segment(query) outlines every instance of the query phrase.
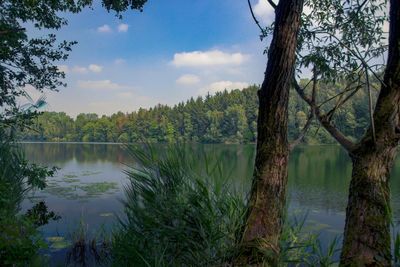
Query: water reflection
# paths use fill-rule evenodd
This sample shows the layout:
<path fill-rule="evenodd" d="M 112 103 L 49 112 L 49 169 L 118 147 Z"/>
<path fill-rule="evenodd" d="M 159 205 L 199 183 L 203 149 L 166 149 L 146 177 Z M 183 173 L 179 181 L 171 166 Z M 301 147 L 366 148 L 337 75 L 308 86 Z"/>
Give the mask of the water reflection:
<path fill-rule="evenodd" d="M 49 187 L 41 192 L 36 192 L 29 201 L 35 202 L 46 201 L 50 209 L 61 215 L 62 219 L 44 226 L 42 230 L 47 237 L 67 235 L 72 228 L 82 219 L 90 228 L 95 229 L 100 227 L 111 228 L 116 219 L 116 215 L 121 215 L 122 211 L 123 187 L 127 180 L 122 171 L 129 164 L 134 164 L 132 157 L 118 144 L 64 144 L 30 143 L 22 145 L 28 158 L 32 161 L 50 166 L 57 166 L 61 168 L 57 175 L 49 181 Z M 321 230 L 325 237 L 340 234 L 343 228 L 348 189 L 351 173 L 351 162 L 347 154 L 338 146 L 299 146 L 290 155 L 288 191 L 289 209 L 290 214 L 308 212 L 307 225 L 315 230 Z M 226 174 L 230 174 L 230 180 L 235 188 L 244 192 L 248 192 L 251 182 L 255 149 L 255 145 L 204 145 L 192 144 L 185 147 L 187 152 L 193 159 L 193 169 L 200 173 L 209 165 L 220 162 L 223 167 L 222 171 Z M 391 181 L 392 197 L 392 205 L 396 222 L 399 222 L 400 208 L 400 160 L 397 160 L 393 170 Z M 159 144 L 155 149 L 159 152 L 164 150 L 165 146 Z"/>

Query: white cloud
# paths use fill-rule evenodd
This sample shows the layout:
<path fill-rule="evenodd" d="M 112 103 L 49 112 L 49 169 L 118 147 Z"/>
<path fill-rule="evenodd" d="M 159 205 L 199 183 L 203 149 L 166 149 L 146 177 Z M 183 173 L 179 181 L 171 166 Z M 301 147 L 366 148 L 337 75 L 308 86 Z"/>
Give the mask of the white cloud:
<path fill-rule="evenodd" d="M 192 85 L 196 84 L 200 82 L 200 78 L 198 76 L 191 74 L 186 74 L 181 76 L 176 80 L 177 85 L 178 84 L 183 85 Z"/>
<path fill-rule="evenodd" d="M 72 72 L 83 74 L 87 73 L 88 71 L 86 67 L 79 66 L 75 66 L 72 68 Z"/>
<path fill-rule="evenodd" d="M 145 96 L 135 94 L 131 94 L 132 97 L 128 98 L 113 98 L 106 100 L 99 100 L 87 103 L 85 103 L 85 112 L 94 112 L 98 114 L 106 114 L 110 115 L 119 111 L 126 112 L 131 112 L 138 109 L 139 107 L 146 108 L 156 105 L 159 101 L 155 99 Z"/>
<path fill-rule="evenodd" d="M 199 90 L 199 94 L 202 95 L 204 95 L 208 93 L 213 94 L 214 94 L 217 92 L 224 91 L 225 89 L 228 91 L 230 91 L 236 89 L 241 89 L 245 88 L 249 86 L 249 84 L 245 82 L 241 82 L 223 81 L 219 81 L 217 82 L 212 83 L 209 85 Z"/>
<path fill-rule="evenodd" d="M 126 86 L 123 86 L 119 84 L 113 82 L 109 80 L 98 80 L 92 81 L 93 80 L 84 81 L 80 81 L 82 80 L 78 81 L 78 87 L 84 89 L 94 89 L 109 90 L 113 90 L 126 88 Z"/>
<path fill-rule="evenodd" d="M 102 66 L 94 64 L 90 64 L 88 68 L 90 71 L 97 73 L 101 72 L 103 68 Z"/>
<path fill-rule="evenodd" d="M 126 62 L 126 60 L 122 58 L 118 58 L 114 60 L 114 64 L 118 65 L 122 64 Z"/>
<path fill-rule="evenodd" d="M 103 33 L 108 33 L 112 32 L 112 31 L 111 27 L 107 24 L 104 24 L 104 25 L 97 28 L 97 31 Z"/>
<path fill-rule="evenodd" d="M 211 50 L 207 51 L 198 51 L 188 52 L 176 53 L 172 62 L 171 62 L 174 66 L 179 67 L 187 66 L 188 67 L 201 67 L 206 66 L 229 65 L 239 65 L 246 61 L 248 57 L 247 55 L 240 53 L 226 53 L 219 50 Z"/>
<path fill-rule="evenodd" d="M 72 72 L 82 74 L 86 74 L 90 71 L 91 72 L 98 73 L 102 71 L 103 67 L 99 65 L 94 64 L 90 64 L 88 67 L 80 66 L 74 66 L 71 70 Z M 69 67 L 65 65 L 58 66 L 59 70 L 61 67 L 62 69 L 67 71 L 68 72 L 70 71 Z"/>
<path fill-rule="evenodd" d="M 264 23 L 265 24 L 267 24 L 263 26 L 266 26 L 273 22 L 275 18 L 275 14 L 274 9 L 266 0 L 258 0 L 258 2 L 253 8 L 253 10 L 258 19 Z"/>
<path fill-rule="evenodd" d="M 66 73 L 68 73 L 70 71 L 68 66 L 66 65 L 58 65 L 57 67 L 59 71 Z"/>
<path fill-rule="evenodd" d="M 129 27 L 129 25 L 124 23 L 120 23 L 122 24 L 119 24 L 117 28 L 118 30 L 118 32 L 127 32 Z"/>

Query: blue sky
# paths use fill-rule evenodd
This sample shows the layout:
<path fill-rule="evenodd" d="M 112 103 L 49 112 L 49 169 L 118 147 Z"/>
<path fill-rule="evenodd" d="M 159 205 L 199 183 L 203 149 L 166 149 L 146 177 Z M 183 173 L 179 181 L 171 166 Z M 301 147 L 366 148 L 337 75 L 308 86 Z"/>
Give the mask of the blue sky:
<path fill-rule="evenodd" d="M 135 11 L 124 12 L 122 21 L 112 13 L 107 13 L 99 4 L 76 15 L 67 15 L 70 24 L 58 32 L 58 38 L 78 41 L 67 61 L 58 63 L 59 68 L 66 72 L 68 86 L 55 93 L 47 93 L 49 105 L 47 111 L 63 111 L 72 116 L 85 112 L 92 112 L 109 115 L 118 111 L 131 112 L 141 107 L 146 108 L 160 103 L 172 105 L 196 96 L 225 89 L 242 88 L 250 84 L 261 84 L 266 62 L 266 56 L 262 54 L 266 44 L 260 42 L 258 29 L 252 20 L 246 0 L 217 1 L 213 0 L 149 0 L 142 13 Z M 264 24 L 273 20 L 274 14 L 265 0 L 253 0 L 255 13 Z"/>

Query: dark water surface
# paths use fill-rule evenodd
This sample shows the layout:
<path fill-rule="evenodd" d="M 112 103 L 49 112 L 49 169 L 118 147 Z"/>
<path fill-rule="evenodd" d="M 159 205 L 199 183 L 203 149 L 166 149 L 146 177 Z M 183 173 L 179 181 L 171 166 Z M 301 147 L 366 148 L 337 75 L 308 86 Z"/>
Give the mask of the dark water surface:
<path fill-rule="evenodd" d="M 56 166 L 60 168 L 56 176 L 50 179 L 48 187 L 43 191 L 37 191 L 24 203 L 23 208 L 28 208 L 38 201 L 45 200 L 49 208 L 59 214 L 63 218 L 40 228 L 49 242 L 54 254 L 64 246 L 53 242 L 60 236 L 68 236 L 81 224 L 89 231 L 109 231 L 117 221 L 117 216 L 122 214 L 123 185 L 127 183 L 127 179 L 123 172 L 127 164 L 134 164 L 133 159 L 117 144 L 67 144 L 45 143 L 24 143 L 23 147 L 29 160 L 50 166 Z M 289 216 L 303 216 L 307 213 L 307 222 L 306 227 L 313 231 L 319 232 L 323 242 L 328 242 L 343 232 L 344 220 L 348 189 L 351 172 L 351 163 L 346 153 L 338 146 L 300 146 L 292 152 L 289 165 L 289 180 L 288 184 Z M 240 191 L 247 192 L 251 182 L 255 145 L 191 145 L 187 147 L 193 155 L 198 158 L 198 170 L 204 168 L 204 155 L 207 155 L 208 161 L 221 161 L 225 173 L 230 173 L 232 184 Z M 398 159 L 393 169 L 391 182 L 392 204 L 394 216 L 394 225 L 399 225 L 400 213 L 400 160 Z"/>

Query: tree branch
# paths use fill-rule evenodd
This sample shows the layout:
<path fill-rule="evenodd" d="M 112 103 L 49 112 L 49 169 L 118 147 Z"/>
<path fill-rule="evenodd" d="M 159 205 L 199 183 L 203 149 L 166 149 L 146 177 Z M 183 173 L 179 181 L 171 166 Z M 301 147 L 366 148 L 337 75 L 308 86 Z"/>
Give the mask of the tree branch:
<path fill-rule="evenodd" d="M 310 102 L 311 103 L 310 108 L 310 112 L 305 125 L 304 126 L 298 137 L 289 145 L 289 149 L 290 151 L 294 149 L 303 139 L 308 130 L 311 125 L 315 112 L 315 108 L 316 90 L 316 85 L 317 84 L 313 83 L 312 94 Z M 307 83 L 306 87 L 308 86 L 310 82 L 308 83 Z M 304 93 L 304 90 L 301 91 Z"/>
<path fill-rule="evenodd" d="M 355 147 L 355 144 L 350 140 L 338 129 L 328 120 L 327 116 L 322 114 L 320 109 L 315 103 L 312 98 L 308 97 L 302 89 L 295 78 L 293 78 L 293 81 L 294 87 L 296 91 L 303 100 L 310 105 L 310 106 L 314 111 L 314 113 L 316 117 L 321 124 L 338 142 L 340 144 L 349 152 L 353 151 Z M 314 71 L 314 87 L 312 88 L 315 88 L 317 82 L 316 79 L 316 75 Z"/>
<path fill-rule="evenodd" d="M 24 28 L 12 28 L 9 30 L 1 30 L 0 32 L 0 36 L 3 35 L 4 35 L 15 32 L 21 32 L 27 30 Z"/>
<path fill-rule="evenodd" d="M 361 89 L 361 85 L 360 85 L 354 89 L 345 99 L 338 101 L 334 108 L 327 112 L 327 117 L 328 117 L 330 121 L 337 109 L 338 109 L 343 105 Z"/>
<path fill-rule="evenodd" d="M 250 0 L 248 0 L 248 4 L 252 17 L 256 24 L 258 26 L 262 33 L 264 33 L 265 30 L 262 28 L 254 13 L 253 9 L 251 5 Z"/>
<path fill-rule="evenodd" d="M 289 149 L 290 151 L 294 149 L 303 139 L 308 130 L 311 125 L 313 117 L 314 117 L 314 113 L 312 109 L 313 108 L 310 108 L 310 112 L 305 125 L 304 126 L 298 137 L 293 141 L 289 144 Z"/>
<path fill-rule="evenodd" d="M 326 34 L 335 39 L 339 44 L 345 48 L 358 59 L 359 59 L 362 64 L 363 65 L 369 70 L 382 85 L 385 85 L 384 82 L 373 69 L 369 66 L 367 62 L 352 49 L 347 45 L 340 40 L 337 36 L 327 31 L 320 31 L 318 30 L 313 32 L 315 34 Z"/>
<path fill-rule="evenodd" d="M 318 104 L 318 107 L 322 107 L 322 106 L 338 97 L 349 92 L 357 90 L 359 86 L 353 87 L 348 86 L 348 87 L 344 89 L 344 90 L 337 94 L 323 101 L 322 103 Z"/>
<path fill-rule="evenodd" d="M 270 5 L 275 9 L 277 8 L 277 5 L 271 0 L 267 0 Z"/>

